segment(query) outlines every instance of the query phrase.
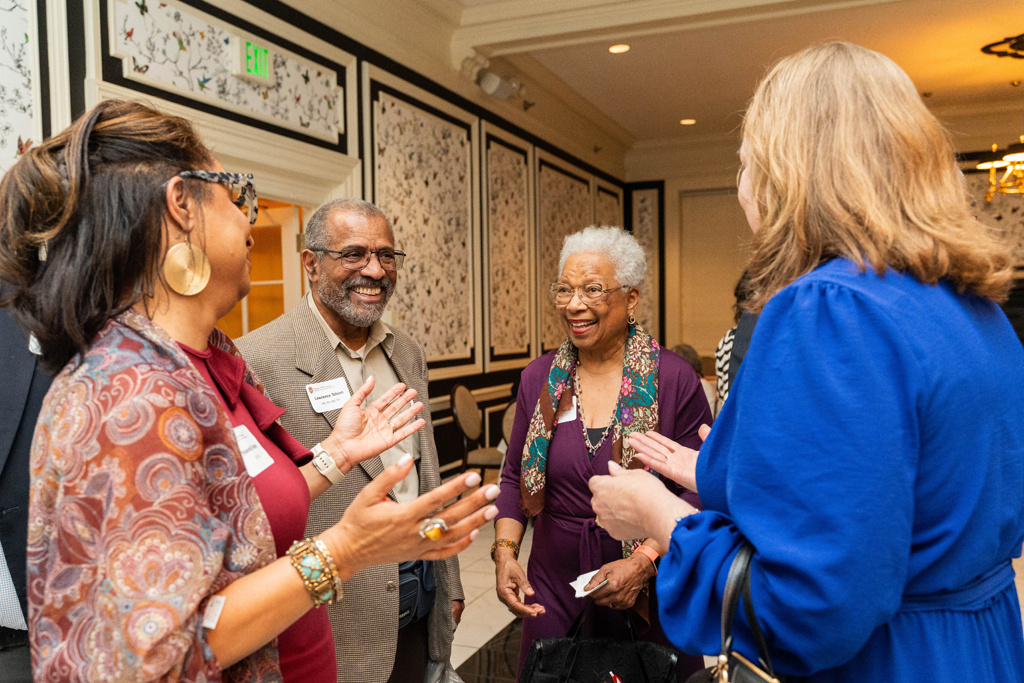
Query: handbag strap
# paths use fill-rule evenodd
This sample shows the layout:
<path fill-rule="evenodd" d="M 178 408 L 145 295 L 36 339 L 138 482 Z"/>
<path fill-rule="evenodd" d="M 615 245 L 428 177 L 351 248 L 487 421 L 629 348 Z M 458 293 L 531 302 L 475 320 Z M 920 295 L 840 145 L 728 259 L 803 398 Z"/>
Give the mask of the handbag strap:
<path fill-rule="evenodd" d="M 747 575 L 743 587 L 742 593 L 745 612 L 748 622 L 750 626 L 761 664 L 769 675 L 774 678 L 776 677 L 774 673 L 768 650 L 767 644 L 762 631 L 757 621 L 752 602 L 748 567 Z"/>
<path fill-rule="evenodd" d="M 574 667 L 582 639 L 583 625 L 587 614 L 593 605 L 593 600 L 588 597 L 582 610 L 570 627 L 567 635 L 573 640 L 558 677 L 558 683 L 566 683 Z M 651 683 L 639 649 L 637 633 L 630 611 L 626 610 L 624 615 L 634 654 L 644 683 Z"/>
<path fill-rule="evenodd" d="M 721 623 L 721 652 L 726 655 L 730 654 L 732 649 L 732 638 L 731 631 L 742 590 L 743 584 L 747 582 L 750 560 L 753 553 L 753 547 L 749 542 L 745 542 L 738 551 L 730 567 L 727 577 L 723 599 Z"/>
<path fill-rule="evenodd" d="M 775 677 L 766 641 L 758 623 L 752 602 L 749 575 L 751 559 L 754 553 L 754 546 L 746 540 L 737 553 L 728 573 L 723 601 L 722 622 L 722 654 L 728 657 L 732 651 L 732 628 L 737 607 L 741 597 L 743 597 L 744 611 L 751 630 L 760 661 L 768 674 Z"/>

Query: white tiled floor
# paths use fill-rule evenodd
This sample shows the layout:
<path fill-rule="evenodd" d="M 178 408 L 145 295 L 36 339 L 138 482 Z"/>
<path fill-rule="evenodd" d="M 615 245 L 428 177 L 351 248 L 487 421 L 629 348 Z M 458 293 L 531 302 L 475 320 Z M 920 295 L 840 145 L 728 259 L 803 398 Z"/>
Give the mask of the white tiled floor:
<path fill-rule="evenodd" d="M 495 590 L 495 576 L 494 565 L 490 558 L 490 547 L 494 540 L 494 526 L 488 525 L 480 529 L 480 534 L 469 547 L 459 555 L 462 583 L 466 598 L 466 606 L 461 623 L 455 633 L 450 663 L 457 668 L 478 649 L 512 622 L 514 617 L 498 599 Z M 520 561 L 525 568 L 529 555 L 532 538 L 532 527 L 527 532 L 521 547 Z"/>

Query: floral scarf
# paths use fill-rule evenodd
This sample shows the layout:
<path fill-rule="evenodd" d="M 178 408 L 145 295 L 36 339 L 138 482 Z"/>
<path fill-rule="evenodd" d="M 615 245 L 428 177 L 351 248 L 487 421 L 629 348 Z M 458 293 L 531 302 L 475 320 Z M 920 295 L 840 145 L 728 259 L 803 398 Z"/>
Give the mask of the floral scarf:
<path fill-rule="evenodd" d="M 657 342 L 637 324 L 631 324 L 629 328 L 624 357 L 624 369 L 613 434 L 612 460 L 625 468 L 643 468 L 641 461 L 634 461 L 635 452 L 624 438 L 634 432 L 643 433 L 656 430 L 658 426 L 658 373 L 660 358 L 660 348 Z M 544 506 L 544 501 L 548 452 L 557 424 L 557 417 L 572 407 L 573 378 L 578 360 L 578 351 L 567 338 L 557 352 L 529 425 L 522 458 L 521 497 L 522 508 L 530 516 L 536 516 Z M 641 540 L 623 542 L 624 557 L 630 555 Z"/>

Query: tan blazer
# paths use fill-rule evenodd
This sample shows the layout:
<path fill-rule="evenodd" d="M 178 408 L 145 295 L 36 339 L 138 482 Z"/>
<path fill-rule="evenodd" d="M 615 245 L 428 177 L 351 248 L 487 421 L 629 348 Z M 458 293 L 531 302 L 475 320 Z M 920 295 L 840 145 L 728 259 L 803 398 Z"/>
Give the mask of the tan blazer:
<path fill-rule="evenodd" d="M 270 323 L 242 337 L 236 343 L 247 362 L 262 381 L 272 401 L 288 410 L 279 422 L 307 448 L 329 437 L 340 410 L 319 414 L 312 409 L 305 385 L 345 376 L 335 352 L 304 298 L 296 307 Z M 334 636 L 338 665 L 338 683 L 384 683 L 391 674 L 396 654 L 398 623 L 398 565 L 381 565 L 360 572 L 345 584 L 343 601 L 328 608 Z M 434 661 L 448 662 L 453 638 L 450 601 L 464 599 L 457 557 L 435 563 L 437 590 L 435 608 L 429 618 L 429 654 Z M 307 530 L 308 535 L 317 535 L 336 523 L 354 498 L 369 481 L 385 469 L 379 456 L 355 466 L 344 479 L 312 502 Z M 411 337 L 393 328 L 394 342 L 389 358 L 400 380 L 418 391 L 417 399 L 429 406 L 427 391 L 428 374 L 424 350 Z M 421 412 L 427 423 L 420 431 L 420 494 L 441 485 L 429 408 Z"/>

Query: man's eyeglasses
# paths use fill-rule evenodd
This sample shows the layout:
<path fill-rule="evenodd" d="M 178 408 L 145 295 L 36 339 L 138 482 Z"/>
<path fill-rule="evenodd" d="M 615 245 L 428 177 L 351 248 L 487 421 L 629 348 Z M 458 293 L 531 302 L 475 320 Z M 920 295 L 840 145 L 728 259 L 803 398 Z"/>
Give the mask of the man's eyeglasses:
<path fill-rule="evenodd" d="M 224 172 L 200 170 L 189 170 L 176 174 L 182 178 L 192 178 L 204 181 L 225 184 L 232 194 L 233 202 L 242 212 L 246 214 L 251 225 L 256 222 L 258 212 L 257 197 L 252 174 L 243 174 Z"/>
<path fill-rule="evenodd" d="M 604 301 L 609 293 L 628 288 L 627 286 L 623 286 L 606 289 L 599 283 L 588 283 L 576 288 L 560 283 L 552 283 L 549 288 L 551 298 L 556 305 L 561 306 L 569 305 L 575 293 L 579 297 L 581 302 L 588 306 L 598 305 Z"/>
<path fill-rule="evenodd" d="M 371 256 L 375 254 L 382 269 L 389 272 L 401 270 L 406 254 L 401 251 L 389 249 L 370 250 L 362 247 L 350 247 L 339 251 L 319 248 L 310 248 L 311 251 L 329 254 L 346 269 L 356 271 L 361 270 L 369 264 Z"/>

